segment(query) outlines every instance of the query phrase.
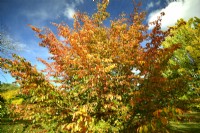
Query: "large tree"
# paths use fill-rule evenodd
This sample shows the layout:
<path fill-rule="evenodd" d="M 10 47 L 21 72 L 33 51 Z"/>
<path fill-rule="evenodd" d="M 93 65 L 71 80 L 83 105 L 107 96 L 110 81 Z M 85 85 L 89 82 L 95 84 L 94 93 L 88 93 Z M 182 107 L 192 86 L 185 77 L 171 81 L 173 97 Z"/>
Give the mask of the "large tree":
<path fill-rule="evenodd" d="M 47 131 L 74 132 L 123 132 L 136 130 L 139 132 L 143 131 L 158 132 L 166 129 L 168 118 L 172 117 L 174 112 L 181 112 L 181 110 L 176 108 L 176 103 L 181 95 L 186 91 L 187 77 L 176 77 L 172 79 L 162 74 L 169 69 L 178 70 L 179 66 L 168 66 L 167 64 L 173 53 L 180 45 L 173 45 L 167 48 L 161 47 L 161 44 L 168 35 L 168 31 L 165 32 L 161 31 L 160 24 L 161 18 L 152 23 L 156 25 L 150 33 L 147 32 L 148 26 L 143 23 L 145 16 L 145 12 L 139 12 L 136 6 L 130 18 L 125 18 L 123 14 L 116 20 L 112 20 L 109 27 L 104 26 L 104 21 L 109 17 L 109 13 L 105 11 L 109 3 L 107 0 L 97 5 L 98 11 L 91 16 L 80 13 L 75 14 L 74 27 L 71 28 L 65 24 L 54 24 L 58 30 L 58 35 L 56 35 L 49 29 L 42 30 L 32 26 L 30 26 L 37 34 L 42 41 L 39 45 L 47 48 L 51 54 L 50 62 L 40 59 L 47 67 L 43 72 L 40 72 L 28 62 L 24 58 L 14 55 L 14 60 L 0 58 L 0 61 L 6 63 L 1 67 L 8 71 L 16 78 L 22 89 L 24 94 L 28 97 L 25 103 L 14 108 L 15 112 L 20 114 L 20 118 L 32 120 L 31 121 Z M 140 47 L 143 42 L 148 42 L 145 47 Z M 60 36 L 65 38 L 63 42 L 58 39 Z"/>

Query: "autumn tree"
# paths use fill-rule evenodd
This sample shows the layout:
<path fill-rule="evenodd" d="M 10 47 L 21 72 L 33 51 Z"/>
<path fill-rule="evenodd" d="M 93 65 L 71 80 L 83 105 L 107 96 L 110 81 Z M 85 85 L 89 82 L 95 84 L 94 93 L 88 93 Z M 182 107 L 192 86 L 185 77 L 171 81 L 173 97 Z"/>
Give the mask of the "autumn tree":
<path fill-rule="evenodd" d="M 46 131 L 75 132 L 124 132 L 129 131 L 148 132 L 154 132 L 165 131 L 168 121 L 171 117 L 175 117 L 173 113 L 181 113 L 181 110 L 176 108 L 176 102 L 180 96 L 186 91 L 185 85 L 188 77 L 178 77 L 170 78 L 163 73 L 169 69 L 177 70 L 180 66 L 172 66 L 166 65 L 174 52 L 174 51 L 181 46 L 177 44 L 164 48 L 160 45 L 169 34 L 169 30 L 165 32 L 161 31 L 161 18 L 152 23 L 156 26 L 148 33 L 148 25 L 144 25 L 145 13 L 139 11 L 136 5 L 133 13 L 130 18 L 125 18 L 124 13 L 118 19 L 110 21 L 110 26 L 105 26 L 103 21 L 109 18 L 109 13 L 105 11 L 109 3 L 108 0 L 97 4 L 98 11 L 89 17 L 86 13 L 77 13 L 74 17 L 74 24 L 72 28 L 65 24 L 52 24 L 58 28 L 58 35 L 56 35 L 48 28 L 42 30 L 34 26 L 30 26 L 42 41 L 39 45 L 48 49 L 51 55 L 50 62 L 40 58 L 38 59 L 46 65 L 46 69 L 40 72 L 25 59 L 14 54 L 14 60 L 0 58 L 2 62 L 7 62 L 0 67 L 9 72 L 17 79 L 16 81 L 20 84 L 24 94 L 28 97 L 25 103 L 21 105 L 12 107 L 19 116 L 18 118 L 31 120 L 33 123 Z M 145 47 L 140 46 L 143 42 L 147 42 Z M 59 40 L 58 37 L 64 37 L 63 41 Z"/>

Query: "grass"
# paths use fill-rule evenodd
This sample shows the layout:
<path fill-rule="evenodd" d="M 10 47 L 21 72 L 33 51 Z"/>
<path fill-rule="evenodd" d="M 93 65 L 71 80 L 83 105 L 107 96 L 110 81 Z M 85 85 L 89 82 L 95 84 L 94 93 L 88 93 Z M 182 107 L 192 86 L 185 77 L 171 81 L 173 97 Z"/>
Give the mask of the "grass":
<path fill-rule="evenodd" d="M 8 125 L 0 125 L 0 132 L 3 133 L 22 133 L 23 131 L 23 129 L 24 125 L 22 124 L 16 124 L 12 125 L 10 124 Z"/>
<path fill-rule="evenodd" d="M 172 132 L 173 133 L 195 133 L 200 132 L 200 112 L 189 112 L 191 113 L 187 113 L 181 116 L 183 120 L 182 122 L 178 122 L 172 121 L 170 123 L 170 128 Z"/>
<path fill-rule="evenodd" d="M 177 133 L 196 133 L 200 132 L 200 124 L 196 122 L 180 122 L 182 123 L 176 122 L 170 122 L 171 127 L 170 128 L 172 132 Z"/>
<path fill-rule="evenodd" d="M 17 121 L 19 122 L 13 122 L 12 119 L 9 118 L 5 116 L 5 117 L 0 119 L 0 133 L 22 133 L 24 129 L 25 125 L 26 127 L 27 122 Z M 18 94 L 20 90 L 18 87 L 11 85 L 1 85 L 0 90 L 1 88 L 0 94 L 6 101 L 11 103 L 12 104 L 21 104 L 23 102 L 23 98 L 16 98 L 16 97 Z"/>
<path fill-rule="evenodd" d="M 186 120 L 182 122 L 179 122 L 171 121 L 169 125 L 170 133 L 196 133 L 200 132 L 200 112 L 191 112 L 193 113 L 184 114 L 182 117 Z M 32 128 L 32 127 L 29 123 L 31 122 L 27 121 L 21 121 L 21 120 L 13 122 L 12 119 L 6 118 L 5 118 L 1 121 L 0 122 L 0 133 L 37 133 L 42 131 L 42 129 L 36 129 Z M 190 122 L 187 121 L 190 120 Z"/>
<path fill-rule="evenodd" d="M 30 121 L 26 121 L 20 120 L 13 122 L 12 119 L 8 118 L 4 118 L 4 119 L 0 121 L 0 133 L 37 133 L 42 131 L 42 129 L 34 129 L 30 124 L 29 125 Z"/>

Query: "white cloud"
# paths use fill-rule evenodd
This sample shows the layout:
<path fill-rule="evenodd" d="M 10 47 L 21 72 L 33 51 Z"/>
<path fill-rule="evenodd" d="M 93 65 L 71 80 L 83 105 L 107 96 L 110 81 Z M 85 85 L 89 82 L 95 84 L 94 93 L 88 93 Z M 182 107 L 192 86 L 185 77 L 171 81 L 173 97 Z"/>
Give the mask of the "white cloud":
<path fill-rule="evenodd" d="M 161 1 L 159 0 L 156 2 L 151 1 L 151 2 L 147 4 L 146 9 L 147 10 L 148 10 L 156 6 L 159 6 Z"/>
<path fill-rule="evenodd" d="M 154 5 L 153 1 L 152 3 L 151 1 L 147 6 L 146 8 L 147 10 L 153 7 Z"/>
<path fill-rule="evenodd" d="M 84 3 L 83 0 L 75 0 L 75 3 L 79 4 Z"/>
<path fill-rule="evenodd" d="M 155 3 L 157 6 L 160 5 L 161 1 L 160 0 Z"/>
<path fill-rule="evenodd" d="M 151 22 L 157 19 L 158 15 L 159 17 L 161 12 L 165 12 L 165 16 L 163 16 L 162 21 L 162 29 L 166 29 L 168 26 L 172 26 L 176 23 L 178 19 L 182 18 L 186 20 L 189 20 L 187 19 L 197 16 L 195 17 L 200 17 L 200 7 L 199 9 L 200 1 L 198 0 L 186 0 L 182 1 L 178 0 L 177 2 L 169 2 L 168 6 L 167 7 L 160 10 L 157 10 L 151 13 L 150 14 L 148 17 L 148 22 Z M 150 30 L 152 27 L 153 26 L 150 26 Z"/>
<path fill-rule="evenodd" d="M 75 13 L 75 9 L 73 5 L 69 6 L 70 5 L 66 5 L 66 7 L 64 13 L 63 13 L 65 17 L 67 17 L 69 19 L 73 19 L 73 17 Z"/>
<path fill-rule="evenodd" d="M 59 0 L 59 2 L 58 2 L 54 0 L 49 0 L 48 2 L 42 1 L 39 3 L 35 3 L 34 1 L 30 1 L 30 5 L 34 5 L 31 7 L 32 6 L 28 6 L 28 8 L 24 7 L 26 8 L 22 9 L 21 15 L 25 17 L 26 17 L 30 24 L 31 21 L 31 24 L 39 26 L 38 25 L 44 26 L 44 23 L 48 21 L 49 22 L 51 21 L 49 20 L 54 20 L 56 18 L 61 14 L 65 7 L 65 0 Z"/>
<path fill-rule="evenodd" d="M 17 47 L 17 51 L 21 51 L 26 50 L 27 45 L 21 42 L 15 42 L 17 43 L 13 44 L 16 49 Z"/>
<path fill-rule="evenodd" d="M 48 0 L 48 2 L 44 1 L 42 1 L 39 3 L 35 3 L 35 1 L 30 1 L 29 5 L 33 5 L 32 6 L 28 6 L 23 9 L 22 10 L 21 15 L 26 18 L 29 22 L 27 22 L 33 24 L 31 25 L 44 26 L 45 21 L 46 22 L 50 23 L 49 22 L 54 20 L 62 15 L 63 15 L 69 19 L 73 19 L 73 15 L 75 14 L 77 5 L 83 4 L 84 2 L 84 0 L 59 0 L 59 2 L 55 0 Z"/>
<path fill-rule="evenodd" d="M 69 19 L 73 19 L 73 17 L 75 14 L 76 13 L 76 9 L 75 9 L 77 5 L 85 3 L 82 1 L 84 0 L 76 0 L 70 4 L 68 2 L 65 6 L 65 9 L 63 13 L 63 15 Z"/>

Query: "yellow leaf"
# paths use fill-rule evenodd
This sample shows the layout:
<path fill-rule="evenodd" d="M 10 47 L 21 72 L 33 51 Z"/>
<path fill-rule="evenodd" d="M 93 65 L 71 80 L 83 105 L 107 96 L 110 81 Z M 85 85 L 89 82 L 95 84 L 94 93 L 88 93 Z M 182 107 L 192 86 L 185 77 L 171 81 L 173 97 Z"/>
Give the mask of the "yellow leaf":
<path fill-rule="evenodd" d="M 110 72 L 114 67 L 115 69 L 115 66 L 117 65 L 113 64 L 109 66 L 104 69 L 105 72 Z"/>

